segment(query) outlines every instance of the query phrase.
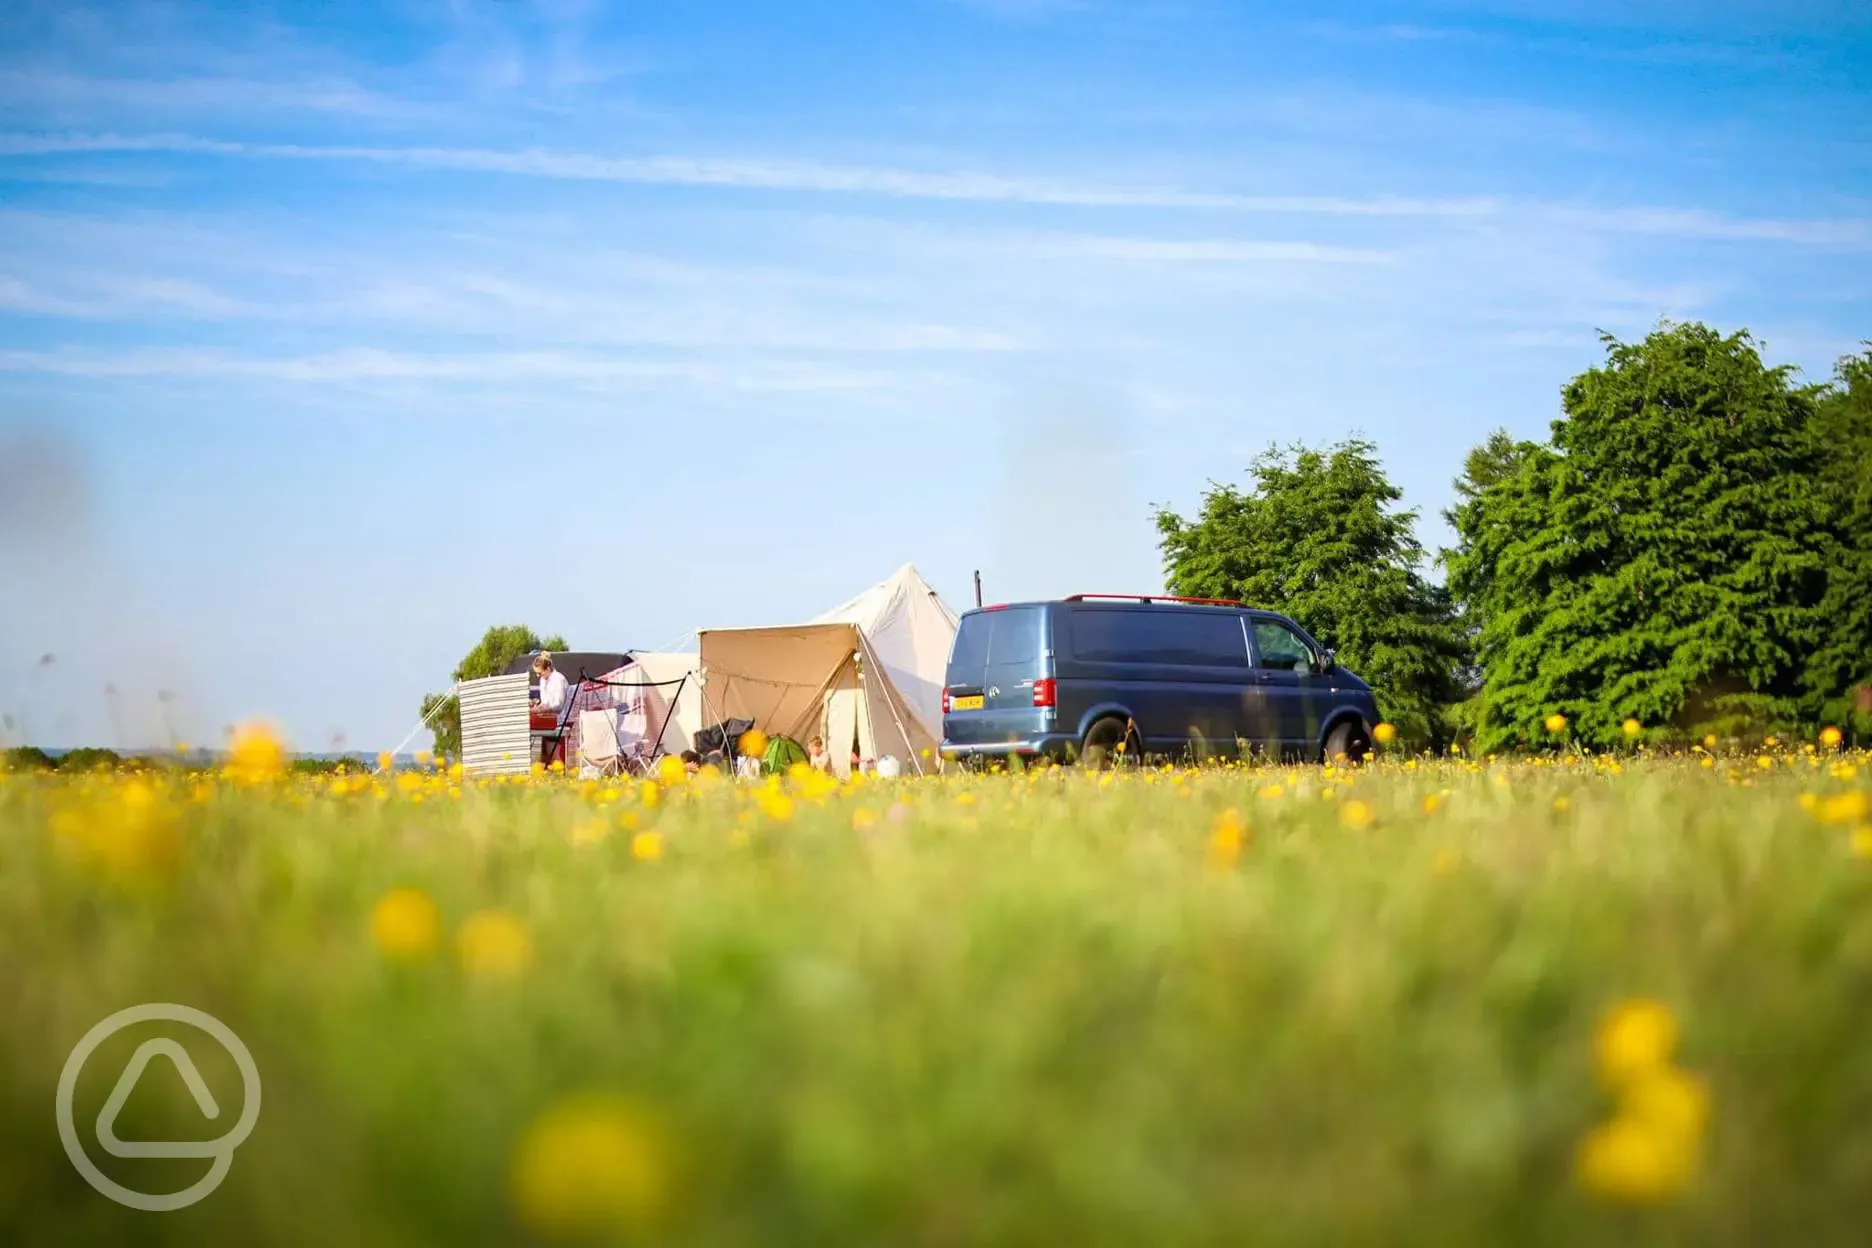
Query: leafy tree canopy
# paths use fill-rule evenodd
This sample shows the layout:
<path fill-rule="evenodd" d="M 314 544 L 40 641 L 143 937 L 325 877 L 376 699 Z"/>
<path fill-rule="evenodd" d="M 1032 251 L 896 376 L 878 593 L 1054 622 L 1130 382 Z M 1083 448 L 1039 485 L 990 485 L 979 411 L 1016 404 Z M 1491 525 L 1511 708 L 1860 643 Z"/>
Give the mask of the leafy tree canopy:
<path fill-rule="evenodd" d="M 1704 325 L 1664 325 L 1637 344 L 1606 338 L 1606 361 L 1570 381 L 1549 444 L 1494 438 L 1471 454 L 1450 519 L 1460 543 L 1443 557 L 1486 675 L 1472 721 L 1482 749 L 1542 742 L 1544 717 L 1557 710 L 1588 743 L 1613 744 L 1626 716 L 1680 737 L 1771 730 L 1818 714 L 1820 680 L 1815 662 L 1844 603 L 1829 607 L 1829 570 L 1844 540 L 1831 493 L 1814 485 L 1844 471 L 1818 417 L 1825 393 L 1796 385 L 1788 368 L 1768 368 L 1746 331 L 1725 337 Z"/>
<path fill-rule="evenodd" d="M 1409 744 L 1440 746 L 1448 735 L 1443 709 L 1454 697 L 1466 650 L 1446 594 L 1418 573 L 1424 552 L 1414 533 L 1416 512 L 1393 510 L 1402 493 L 1386 478 L 1371 442 L 1354 437 L 1325 449 L 1271 448 L 1253 463 L 1250 490 L 1212 484 L 1194 521 L 1160 509 L 1156 518 L 1170 592 L 1190 596 L 1236 598 L 1288 614 L 1338 652 L 1344 664 L 1374 684 L 1382 711 Z"/>
<path fill-rule="evenodd" d="M 1831 384 L 1821 393 L 1815 425 L 1825 467 L 1822 480 L 1835 544 L 1823 614 L 1830 625 L 1812 664 L 1809 682 L 1822 700 L 1821 719 L 1851 731 L 1861 741 L 1872 739 L 1872 342 L 1862 353 L 1839 360 Z"/>
<path fill-rule="evenodd" d="M 570 647 L 559 635 L 542 638 L 526 625 L 492 626 L 454 668 L 453 679 L 459 682 L 500 674 L 516 659 L 536 650 L 564 651 Z M 431 694 L 424 697 L 421 712 L 426 718 L 436 707 L 442 706 L 431 723 L 435 752 L 439 757 L 459 758 L 461 750 L 460 704 L 453 695 Z"/>

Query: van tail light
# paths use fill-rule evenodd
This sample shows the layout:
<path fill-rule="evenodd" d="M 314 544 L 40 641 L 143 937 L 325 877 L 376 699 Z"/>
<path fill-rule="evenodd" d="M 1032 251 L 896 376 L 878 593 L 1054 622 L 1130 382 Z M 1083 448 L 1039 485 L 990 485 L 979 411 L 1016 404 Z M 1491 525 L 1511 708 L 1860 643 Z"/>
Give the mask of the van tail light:
<path fill-rule="evenodd" d="M 941 712 L 945 715 L 952 713 L 952 700 L 950 691 L 946 688 L 942 690 L 941 699 Z"/>
<path fill-rule="evenodd" d="M 1037 708 L 1053 708 L 1056 704 L 1056 685 L 1055 678 L 1048 677 L 1035 680 L 1032 687 L 1032 705 Z"/>

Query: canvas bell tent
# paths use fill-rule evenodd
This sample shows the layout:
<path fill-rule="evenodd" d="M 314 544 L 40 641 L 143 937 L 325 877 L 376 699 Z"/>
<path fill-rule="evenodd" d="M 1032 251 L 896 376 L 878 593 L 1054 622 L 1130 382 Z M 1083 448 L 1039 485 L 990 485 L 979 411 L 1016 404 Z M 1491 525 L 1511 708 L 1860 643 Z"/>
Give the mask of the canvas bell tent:
<path fill-rule="evenodd" d="M 859 627 L 893 686 L 913 710 L 915 719 L 925 734 L 939 741 L 941 734 L 941 696 L 950 652 L 958 629 L 958 616 L 908 562 L 888 578 L 818 618 L 815 623 L 846 622 Z"/>
<path fill-rule="evenodd" d="M 786 736 L 802 743 L 823 735 L 835 773 L 847 776 L 854 750 L 863 759 L 895 758 L 905 771 L 923 772 L 936 765 L 941 728 L 940 690 L 958 619 L 910 564 L 893 575 L 813 622 L 777 627 L 710 629 L 699 632 L 704 712 L 711 723 L 746 720 L 770 736 Z"/>

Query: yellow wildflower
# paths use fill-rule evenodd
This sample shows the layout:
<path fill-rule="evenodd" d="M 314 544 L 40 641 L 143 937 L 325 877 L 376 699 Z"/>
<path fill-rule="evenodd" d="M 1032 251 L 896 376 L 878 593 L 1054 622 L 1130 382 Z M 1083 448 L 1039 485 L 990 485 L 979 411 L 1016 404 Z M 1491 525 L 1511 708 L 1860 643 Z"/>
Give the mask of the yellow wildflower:
<path fill-rule="evenodd" d="M 1373 728 L 1373 737 L 1377 744 L 1384 746 L 1388 746 L 1396 740 L 1396 727 L 1388 722 L 1381 722 Z"/>
<path fill-rule="evenodd" d="M 1544 727 L 1549 734 L 1558 734 L 1564 731 L 1567 725 L 1567 719 L 1563 714 L 1556 712 L 1548 715 L 1544 721 Z"/>
<path fill-rule="evenodd" d="M 1628 739 L 1636 738 L 1642 733 L 1643 727 L 1639 720 L 1627 717 L 1621 726 L 1622 734 Z"/>
<path fill-rule="evenodd" d="M 742 756 L 759 757 L 764 756 L 768 743 L 767 735 L 757 728 L 753 728 L 739 738 L 738 751 Z"/>
<path fill-rule="evenodd" d="M 1237 809 L 1231 808 L 1219 813 L 1213 823 L 1209 843 L 1209 860 L 1212 866 L 1219 869 L 1233 864 L 1239 856 L 1246 840 L 1247 830 Z"/>
<path fill-rule="evenodd" d="M 1664 1067 L 1670 1062 L 1678 1034 L 1676 1020 L 1667 1008 L 1656 1001 L 1640 999 L 1622 1003 L 1607 1014 L 1599 1024 L 1595 1044 L 1598 1070 L 1604 1083 L 1613 1090 L 1623 1089 L 1637 1080 Z"/>
<path fill-rule="evenodd" d="M 1843 737 L 1841 730 L 1833 726 L 1826 726 L 1819 735 L 1820 744 L 1826 749 L 1835 749 L 1841 744 Z"/>
<path fill-rule="evenodd" d="M 1426 816 L 1434 814 L 1439 808 L 1441 804 L 1441 797 L 1437 794 L 1429 794 L 1422 799 L 1422 810 Z"/>
<path fill-rule="evenodd" d="M 877 816 L 874 810 L 865 807 L 861 807 L 853 811 L 851 823 L 854 830 L 863 831 L 875 825 Z"/>
<path fill-rule="evenodd" d="M 656 1130 L 639 1108 L 616 1097 L 591 1095 L 564 1101 L 545 1112 L 530 1125 L 515 1146 L 509 1176 L 511 1198 L 521 1220 L 535 1231 L 558 1237 L 582 1236 L 604 1231 L 642 1230 L 659 1215 L 669 1195 L 670 1178 Z"/>
<path fill-rule="evenodd" d="M 1349 828 L 1361 829 L 1370 825 L 1373 819 L 1373 812 L 1371 806 L 1362 800 L 1352 799 L 1344 802 L 1340 808 L 1340 817 L 1343 824 Z"/>
<path fill-rule="evenodd" d="M 532 962 L 532 941 L 527 929 L 517 918 L 501 910 L 486 910 L 473 915 L 462 924 L 457 937 L 458 954 L 465 969 L 472 974 L 490 977 L 508 977 L 523 971 Z"/>
<path fill-rule="evenodd" d="M 664 844 L 662 835 L 658 832 L 651 830 L 637 832 L 632 838 L 631 851 L 633 858 L 647 862 L 659 860 L 663 856 Z"/>
<path fill-rule="evenodd" d="M 1582 1142 L 1577 1159 L 1577 1175 L 1582 1185 L 1596 1196 L 1621 1203 L 1638 1204 L 1662 1202 L 1682 1193 L 1694 1171 L 1695 1153 L 1693 1144 L 1632 1118 L 1620 1117 L 1591 1131 Z"/>
<path fill-rule="evenodd" d="M 1691 1074 L 1665 1066 L 1639 1077 L 1620 1096 L 1620 1116 L 1644 1124 L 1669 1137 L 1686 1141 L 1700 1138 L 1706 1126 L 1709 1114 L 1707 1090 L 1702 1081 Z"/>
<path fill-rule="evenodd" d="M 284 773 L 286 766 L 285 748 L 276 730 L 269 724 L 259 721 L 249 721 L 236 729 L 231 744 L 226 768 L 236 783 L 251 785 L 262 784 L 276 779 Z"/>
<path fill-rule="evenodd" d="M 434 902 L 422 890 L 405 887 L 391 890 L 376 902 L 371 915 L 370 928 L 373 940 L 384 957 L 399 961 L 411 961 L 426 957 L 435 950 L 440 932 L 440 913 Z"/>
<path fill-rule="evenodd" d="M 581 846 L 599 843 L 609 835 L 611 829 L 606 819 L 599 816 L 580 820 L 573 825 L 569 835 L 572 844 Z"/>
<path fill-rule="evenodd" d="M 687 774 L 683 761 L 679 756 L 667 755 L 658 761 L 657 776 L 664 786 L 673 788 L 684 780 Z"/>
<path fill-rule="evenodd" d="M 1872 824 L 1861 824 L 1853 831 L 1850 843 L 1853 854 L 1861 859 L 1872 859 Z"/>
<path fill-rule="evenodd" d="M 1820 806 L 1820 817 L 1826 824 L 1841 824 L 1855 822 L 1866 818 L 1872 800 L 1864 790 L 1855 789 L 1824 800 Z"/>

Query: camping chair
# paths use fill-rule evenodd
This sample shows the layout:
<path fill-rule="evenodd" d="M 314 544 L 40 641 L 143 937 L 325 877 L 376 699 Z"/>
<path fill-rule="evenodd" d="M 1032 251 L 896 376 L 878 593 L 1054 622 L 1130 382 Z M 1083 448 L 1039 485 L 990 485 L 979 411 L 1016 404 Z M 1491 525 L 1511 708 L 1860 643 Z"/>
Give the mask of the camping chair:
<path fill-rule="evenodd" d="M 629 758 L 621 743 L 616 711 L 612 708 L 583 710 L 579 716 L 578 766 L 581 777 L 620 775 L 629 765 Z"/>

